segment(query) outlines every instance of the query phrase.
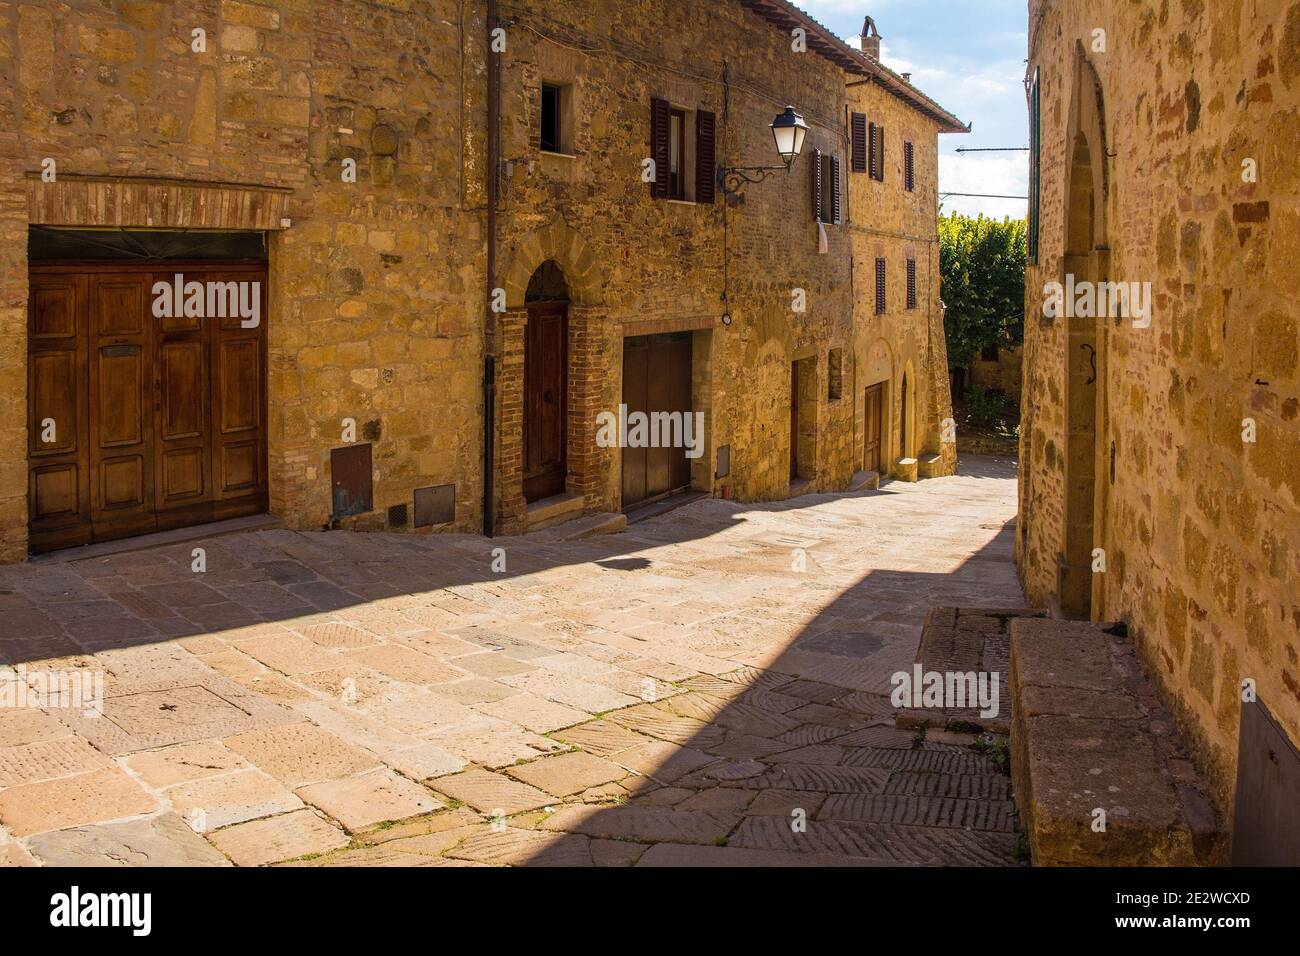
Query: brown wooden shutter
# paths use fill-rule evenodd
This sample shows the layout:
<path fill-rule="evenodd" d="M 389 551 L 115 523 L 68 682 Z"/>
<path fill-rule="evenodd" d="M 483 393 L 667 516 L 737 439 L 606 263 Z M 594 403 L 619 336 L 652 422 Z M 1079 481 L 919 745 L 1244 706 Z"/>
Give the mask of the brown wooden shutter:
<path fill-rule="evenodd" d="M 652 197 L 665 200 L 669 197 L 670 169 L 670 104 L 666 101 L 652 98 L 651 105 L 650 144 L 651 156 L 655 164 L 655 178 L 649 186 Z"/>
<path fill-rule="evenodd" d="M 842 198 L 841 175 L 841 159 L 837 156 L 830 156 L 830 174 L 833 180 L 833 223 L 842 224 Z"/>
<path fill-rule="evenodd" d="M 711 204 L 715 203 L 716 187 L 716 118 L 714 113 L 701 110 L 696 113 L 696 203 Z"/>
<path fill-rule="evenodd" d="M 859 173 L 868 172 L 868 162 L 867 119 L 865 114 L 853 113 L 851 117 L 851 171 Z"/>
<path fill-rule="evenodd" d="M 818 222 L 822 221 L 823 195 L 821 152 L 815 149 L 813 152 L 811 165 L 812 171 L 812 202 L 814 221 Z"/>
<path fill-rule="evenodd" d="M 875 131 L 877 143 L 875 152 L 877 173 L 876 177 L 880 182 L 885 182 L 885 128 L 881 125 L 877 125 Z"/>
<path fill-rule="evenodd" d="M 883 314 L 886 310 L 886 260 L 883 258 L 876 258 L 876 297 L 875 310 L 877 314 Z"/>
<path fill-rule="evenodd" d="M 906 259 L 906 280 L 907 284 L 906 288 L 907 304 L 907 309 L 913 309 L 917 308 L 917 291 L 916 260 L 912 258 Z"/>
<path fill-rule="evenodd" d="M 910 192 L 914 190 L 914 150 L 912 142 L 904 142 L 904 169 L 905 189 Z"/>

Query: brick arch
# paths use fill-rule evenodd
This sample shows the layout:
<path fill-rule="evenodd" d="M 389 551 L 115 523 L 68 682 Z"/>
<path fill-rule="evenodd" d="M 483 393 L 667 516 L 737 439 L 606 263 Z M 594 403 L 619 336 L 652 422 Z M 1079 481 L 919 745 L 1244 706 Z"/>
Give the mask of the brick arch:
<path fill-rule="evenodd" d="M 503 287 L 506 293 L 506 304 L 509 309 L 524 309 L 528 285 L 536 270 L 549 260 L 553 260 L 561 269 L 569 285 L 570 302 L 582 305 L 594 305 L 601 301 L 604 276 L 596 255 L 583 238 L 560 219 L 538 229 L 515 246 L 504 275 Z"/>

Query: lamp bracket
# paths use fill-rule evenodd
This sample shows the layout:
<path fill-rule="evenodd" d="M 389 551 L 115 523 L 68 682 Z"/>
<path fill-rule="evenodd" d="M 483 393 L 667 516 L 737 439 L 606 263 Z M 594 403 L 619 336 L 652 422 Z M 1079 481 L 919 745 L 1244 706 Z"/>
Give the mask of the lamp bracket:
<path fill-rule="evenodd" d="M 770 166 L 728 167 L 719 167 L 718 174 L 718 182 L 726 194 L 735 195 L 740 193 L 746 185 L 761 183 L 775 172 L 789 172 L 793 163 Z"/>

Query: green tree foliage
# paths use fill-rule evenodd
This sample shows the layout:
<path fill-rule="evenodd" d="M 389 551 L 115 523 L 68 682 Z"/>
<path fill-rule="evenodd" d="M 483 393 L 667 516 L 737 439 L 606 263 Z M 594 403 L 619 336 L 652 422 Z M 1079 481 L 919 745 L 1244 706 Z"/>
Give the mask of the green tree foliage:
<path fill-rule="evenodd" d="M 1024 289 L 1026 254 L 1026 225 L 1024 220 L 972 218 L 953 213 L 939 218 L 941 293 L 946 308 L 945 325 L 949 366 L 953 369 L 967 369 L 984 347 L 1012 348 L 1023 344 Z"/>

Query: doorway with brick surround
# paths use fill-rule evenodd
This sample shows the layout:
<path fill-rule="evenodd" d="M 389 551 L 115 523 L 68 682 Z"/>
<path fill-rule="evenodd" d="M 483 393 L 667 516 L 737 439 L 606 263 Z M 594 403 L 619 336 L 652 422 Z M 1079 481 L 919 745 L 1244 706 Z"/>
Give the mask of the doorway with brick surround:
<path fill-rule="evenodd" d="M 148 261 L 32 264 L 28 313 L 29 549 L 36 553 L 265 512 L 268 500 L 266 425 L 266 358 L 267 274 L 265 263 Z M 154 316 L 154 283 L 171 286 L 178 274 L 206 290 L 250 284 L 248 291 L 258 297 L 258 325 L 246 329 L 239 314 Z"/>

